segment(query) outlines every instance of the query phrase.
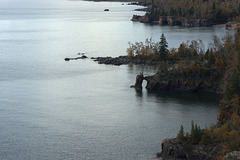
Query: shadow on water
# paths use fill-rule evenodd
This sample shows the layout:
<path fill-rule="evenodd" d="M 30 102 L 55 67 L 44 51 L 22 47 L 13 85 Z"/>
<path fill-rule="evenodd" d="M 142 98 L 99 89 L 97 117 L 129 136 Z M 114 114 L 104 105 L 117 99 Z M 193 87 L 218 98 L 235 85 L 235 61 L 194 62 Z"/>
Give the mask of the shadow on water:
<path fill-rule="evenodd" d="M 197 92 L 193 92 L 175 91 L 157 90 L 159 91 L 150 91 L 145 89 L 147 82 L 144 80 L 142 84 L 143 89 L 140 91 L 136 90 L 136 97 L 138 97 L 138 100 L 141 101 L 144 99 L 149 102 L 162 103 L 162 104 L 167 103 L 171 103 L 183 105 L 188 105 L 192 106 L 193 105 L 198 106 L 198 105 L 207 107 L 212 106 L 214 107 L 219 106 L 219 102 L 221 98 L 221 96 L 213 93 Z M 141 72 L 143 72 L 144 76 L 151 75 L 155 74 L 156 72 L 159 68 L 159 66 L 153 66 L 135 65 L 129 64 L 128 66 L 128 70 L 131 76 L 132 75 L 137 75 Z"/>
<path fill-rule="evenodd" d="M 140 90 L 135 89 L 136 93 L 137 98 L 138 97 L 142 97 L 143 96 L 143 92 L 144 91 Z"/>
<path fill-rule="evenodd" d="M 170 102 L 174 102 L 185 105 L 198 104 L 218 105 L 219 104 L 220 96 L 212 93 L 205 93 L 201 92 L 197 93 L 190 92 L 176 91 L 147 91 L 147 97 L 149 98 L 153 98 L 158 102 L 165 103 Z"/>

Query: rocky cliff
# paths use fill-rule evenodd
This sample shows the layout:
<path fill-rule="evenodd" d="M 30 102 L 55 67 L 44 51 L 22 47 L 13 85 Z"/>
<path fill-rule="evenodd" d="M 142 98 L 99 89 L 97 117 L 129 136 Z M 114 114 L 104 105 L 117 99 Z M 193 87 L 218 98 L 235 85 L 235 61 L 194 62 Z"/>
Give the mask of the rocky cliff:
<path fill-rule="evenodd" d="M 214 68 L 210 69 L 204 68 L 206 69 L 191 71 L 186 71 L 182 70 L 174 71 L 170 71 L 166 73 L 157 73 L 151 76 L 143 77 L 147 82 L 146 89 L 151 90 L 164 90 L 185 91 L 189 91 L 194 92 L 198 91 L 207 92 L 211 92 L 221 94 L 224 92 L 224 87 L 226 86 L 225 82 L 229 81 L 229 77 L 231 77 L 230 71 L 223 69 L 218 69 Z M 170 139 L 166 139 L 162 141 L 162 152 L 157 154 L 157 157 L 166 160 L 211 160 L 219 158 L 221 156 L 223 148 L 222 147 L 223 145 L 219 143 L 214 143 L 212 140 L 205 144 L 201 142 L 194 144 L 188 141 L 181 141 L 175 138 Z M 215 126 L 221 126 L 227 119 L 231 118 L 231 115 L 223 114 L 223 112 L 229 113 L 233 112 L 232 107 L 228 105 L 220 110 L 218 117 L 218 124 Z M 236 156 L 236 153 L 227 156 L 226 154 L 226 159 L 229 160 L 228 156 L 229 157 Z"/>
<path fill-rule="evenodd" d="M 213 70 L 209 70 L 193 73 L 184 73 L 186 72 L 179 73 L 175 73 L 171 72 L 167 74 L 164 74 L 158 73 L 154 75 L 145 77 L 144 78 L 147 82 L 146 89 L 151 90 L 165 90 L 182 91 L 186 91 L 197 92 L 195 91 L 204 92 L 210 92 L 220 94 L 223 92 L 223 86 L 222 81 L 224 73 L 224 70 L 211 69 Z"/>
<path fill-rule="evenodd" d="M 135 88 L 137 90 L 142 90 L 142 84 L 144 79 L 143 74 L 141 74 L 137 76 L 136 79 L 135 85 L 132 85 L 131 88 Z"/>
<path fill-rule="evenodd" d="M 211 20 L 205 19 L 190 19 L 182 17 L 165 16 L 155 17 L 150 18 L 150 17 L 146 15 L 142 16 L 137 15 L 133 15 L 132 19 L 130 20 L 134 21 L 138 21 L 142 23 L 156 23 L 162 25 L 180 26 L 192 27 L 209 26 L 213 25 L 214 24 Z"/>
<path fill-rule="evenodd" d="M 219 144 L 209 144 L 211 143 L 205 144 L 200 144 L 194 145 L 190 143 L 185 142 L 181 142 L 175 138 L 173 139 L 167 139 L 163 140 L 162 145 L 162 152 L 157 154 L 157 156 L 162 158 L 164 160 L 209 160 L 216 159 L 216 156 L 217 158 L 219 152 L 222 150 L 222 146 Z"/>
<path fill-rule="evenodd" d="M 133 16 L 131 20 L 131 21 L 145 23 L 150 23 L 149 17 L 145 15 L 143 16 L 137 15 L 133 15 Z"/>
<path fill-rule="evenodd" d="M 240 30 L 240 22 L 229 22 L 227 23 L 226 23 L 225 27 L 227 28 L 225 29 L 233 30 L 231 29 L 236 29 Z"/>
<path fill-rule="evenodd" d="M 182 17 L 175 17 L 169 16 L 165 16 L 163 17 L 159 17 L 159 24 L 162 25 L 169 25 L 173 26 L 175 25 L 180 26 L 195 27 L 206 26 L 210 26 L 214 24 L 209 20 L 207 19 L 189 19 Z"/>

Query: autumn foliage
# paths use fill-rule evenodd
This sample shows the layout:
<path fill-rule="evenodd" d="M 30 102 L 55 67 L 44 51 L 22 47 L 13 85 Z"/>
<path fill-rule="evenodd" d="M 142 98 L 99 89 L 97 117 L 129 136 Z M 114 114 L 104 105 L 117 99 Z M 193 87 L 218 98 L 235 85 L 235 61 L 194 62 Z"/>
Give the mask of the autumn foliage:
<path fill-rule="evenodd" d="M 196 19 L 206 19 L 210 20 L 215 23 L 225 23 L 234 19 L 238 19 L 238 17 L 240 14 L 240 1 L 238 0 L 151 0 L 151 9 L 147 14 L 147 16 L 148 14 L 150 19 L 155 17 L 162 16 L 169 16 L 180 17 Z"/>
<path fill-rule="evenodd" d="M 226 84 L 224 93 L 223 98 L 220 102 L 221 109 L 218 114 L 218 124 L 209 129 L 201 129 L 196 125 L 192 121 L 192 126 L 191 133 L 184 134 L 182 125 L 177 137 L 183 141 L 188 141 L 189 143 L 196 144 L 200 143 L 205 144 L 211 143 L 212 144 L 221 144 L 223 149 L 222 150 L 217 157 L 217 159 L 222 159 L 225 154 L 232 151 L 240 151 L 240 46 L 240 33 L 236 31 L 235 35 L 227 35 L 222 39 L 214 37 L 212 45 L 212 48 L 208 49 L 204 56 L 206 63 L 205 67 L 212 68 L 222 68 L 225 70 L 225 74 L 223 78 Z"/>

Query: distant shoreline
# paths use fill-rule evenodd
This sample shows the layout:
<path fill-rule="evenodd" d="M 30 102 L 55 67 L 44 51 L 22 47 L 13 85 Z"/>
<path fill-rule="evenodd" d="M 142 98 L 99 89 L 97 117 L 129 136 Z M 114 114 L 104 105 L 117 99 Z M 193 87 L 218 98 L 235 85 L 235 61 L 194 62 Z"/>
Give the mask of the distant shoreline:
<path fill-rule="evenodd" d="M 195 27 L 208 27 L 217 26 L 224 27 L 229 30 L 240 28 L 240 22 L 232 21 L 220 24 L 213 23 L 211 20 L 202 18 L 189 18 L 174 16 L 156 16 L 150 20 L 148 16 L 146 14 L 142 16 L 138 15 L 132 15 L 131 21 L 136 22 L 152 24 L 164 25 L 173 26 Z M 145 8 L 138 8 L 133 11 L 141 11 L 146 12 L 150 10 L 150 7 L 148 7 L 152 4 L 136 1 L 122 0 L 87 0 L 85 1 L 98 2 L 123 2 L 128 4 L 121 4 L 124 5 L 137 5 L 147 7 Z"/>
<path fill-rule="evenodd" d="M 220 27 L 224 27 L 229 30 L 236 29 L 240 28 L 240 22 L 235 22 L 235 21 L 219 24 L 214 23 L 207 19 L 200 19 L 202 18 L 196 19 L 188 19 L 183 17 L 165 16 L 156 17 L 154 21 L 150 21 L 150 20 L 147 15 L 139 16 L 141 15 L 133 15 L 131 21 L 136 22 L 152 24 L 164 25 L 173 26 L 193 27 L 210 27 L 215 26 Z M 148 10 L 146 9 L 144 8 L 144 10 Z"/>

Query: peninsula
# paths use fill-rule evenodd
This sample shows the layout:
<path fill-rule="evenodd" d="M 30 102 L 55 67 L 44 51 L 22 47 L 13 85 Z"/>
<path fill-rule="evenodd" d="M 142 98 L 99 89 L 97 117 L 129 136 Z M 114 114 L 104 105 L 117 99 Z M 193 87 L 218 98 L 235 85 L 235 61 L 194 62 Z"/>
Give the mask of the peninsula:
<path fill-rule="evenodd" d="M 231 159 L 228 157 L 239 157 L 240 145 L 240 58 L 240 30 L 236 30 L 235 34 L 228 34 L 223 38 L 214 37 L 212 41 L 212 47 L 204 51 L 201 41 L 193 41 L 187 44 L 185 43 L 180 44 L 179 48 L 168 50 L 168 44 L 163 33 L 159 42 L 154 44 L 151 40 L 147 39 L 145 44 L 141 42 L 129 45 L 127 56 L 122 56 L 115 58 L 107 57 L 94 59 L 100 63 L 118 65 L 132 63 L 136 64 L 153 65 L 159 66 L 159 71 L 155 74 L 151 76 L 146 76 L 142 73 L 137 76 L 135 85 L 131 86 L 138 90 L 142 90 L 142 84 L 143 80 L 147 81 L 146 89 L 151 90 L 165 90 L 199 92 L 210 92 L 219 94 L 223 97 L 220 103 L 221 108 L 218 114 L 218 122 L 212 127 L 208 129 L 201 129 L 198 125 L 193 122 L 191 132 L 185 133 L 182 125 L 176 138 L 166 139 L 162 142 L 162 152 L 157 154 L 157 156 L 167 160 L 176 159 L 198 160 L 207 159 Z"/>
<path fill-rule="evenodd" d="M 132 21 L 138 21 L 143 23 L 147 23 L 165 25 L 172 25 L 192 27 L 210 26 L 218 24 L 226 24 L 227 22 L 226 28 L 233 28 L 240 25 L 239 24 L 240 6 L 240 2 L 237 0 L 227 1 L 229 0 L 184 0 L 186 1 L 178 0 L 160 0 L 142 1 L 140 0 L 139 4 L 144 4 L 144 6 L 148 6 L 147 12 L 144 16 L 134 15 L 133 14 Z"/>

